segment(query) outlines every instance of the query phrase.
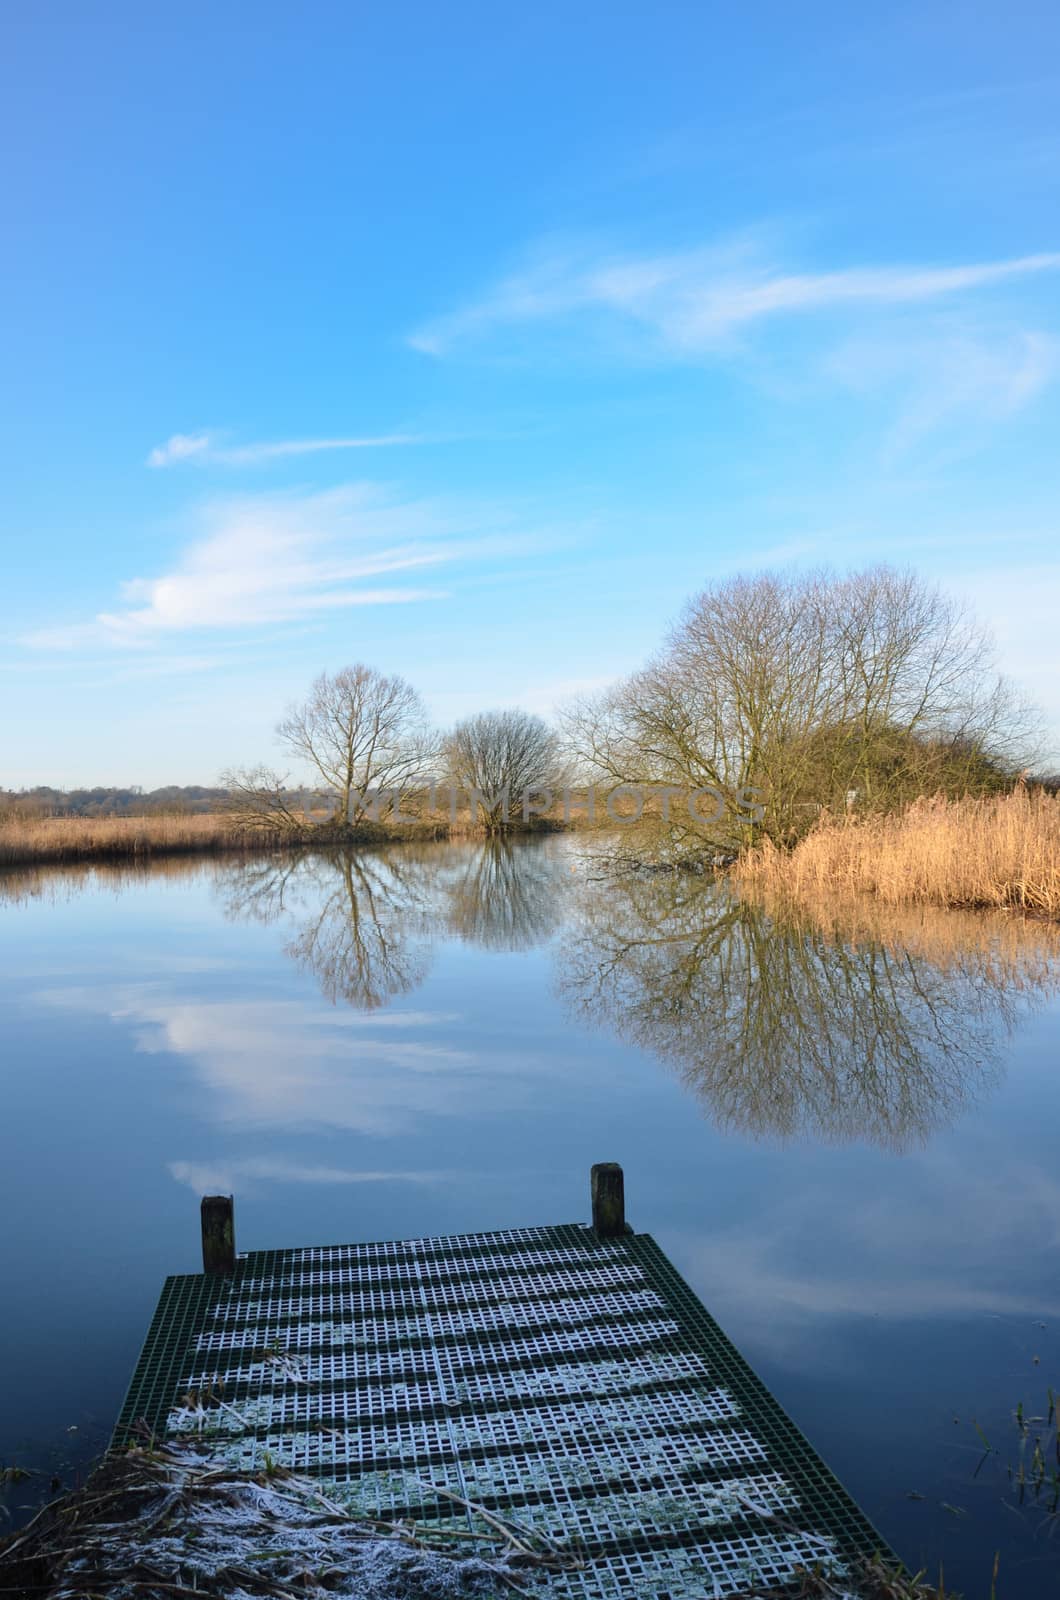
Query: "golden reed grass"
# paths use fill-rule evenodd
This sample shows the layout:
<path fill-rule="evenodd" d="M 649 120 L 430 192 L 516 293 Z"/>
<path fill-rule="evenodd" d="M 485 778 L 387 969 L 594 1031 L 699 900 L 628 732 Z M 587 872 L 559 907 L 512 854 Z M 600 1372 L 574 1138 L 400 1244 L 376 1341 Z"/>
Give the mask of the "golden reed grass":
<path fill-rule="evenodd" d="M 1012 909 L 1060 919 L 1060 797 L 1019 787 L 1007 795 L 966 799 L 920 798 L 900 814 L 838 819 L 826 817 L 788 854 L 768 842 L 747 853 L 733 870 L 740 882 L 803 899 L 824 893 L 868 894 L 889 905 L 917 903 L 951 907 Z"/>
<path fill-rule="evenodd" d="M 340 843 L 340 839 L 326 829 L 285 832 L 247 825 L 222 812 L 178 817 L 60 817 L 32 820 L 10 819 L 0 821 L 0 869 L 77 863 L 139 861 L 154 858 L 242 851 L 251 852 Z M 482 831 L 465 805 L 452 816 L 448 810 L 427 813 L 409 822 L 362 823 L 349 835 L 350 844 L 374 844 L 482 837 Z M 559 827 L 558 813 L 535 820 L 537 828 Z"/>
<path fill-rule="evenodd" d="M 0 867 L 99 860 L 143 859 L 147 857 L 262 848 L 264 842 L 254 831 L 241 827 L 222 815 L 201 814 L 184 817 L 59 817 L 28 821 L 10 820 L 0 823 Z"/>

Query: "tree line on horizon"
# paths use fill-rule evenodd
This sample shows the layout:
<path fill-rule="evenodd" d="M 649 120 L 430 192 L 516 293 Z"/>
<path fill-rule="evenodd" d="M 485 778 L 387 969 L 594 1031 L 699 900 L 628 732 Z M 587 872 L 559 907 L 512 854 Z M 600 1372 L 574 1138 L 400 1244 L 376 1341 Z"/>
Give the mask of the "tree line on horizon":
<path fill-rule="evenodd" d="M 139 785 L 63 789 L 45 784 L 15 790 L 0 788 L 0 821 L 34 821 L 49 817 L 80 817 L 87 818 L 149 816 L 184 816 L 210 813 L 227 799 L 228 790 L 218 786 L 188 785 L 165 785 L 148 791 Z"/>

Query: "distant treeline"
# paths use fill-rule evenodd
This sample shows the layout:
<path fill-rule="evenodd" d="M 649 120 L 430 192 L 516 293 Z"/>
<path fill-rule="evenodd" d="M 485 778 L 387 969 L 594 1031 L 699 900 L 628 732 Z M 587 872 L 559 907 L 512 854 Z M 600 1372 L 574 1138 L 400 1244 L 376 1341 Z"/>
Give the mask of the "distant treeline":
<path fill-rule="evenodd" d="M 96 787 L 89 789 L 62 790 L 44 786 L 18 790 L 0 789 L 0 820 L 38 820 L 43 818 L 72 816 L 85 817 L 161 815 L 182 816 L 208 813 L 227 798 L 228 790 L 216 787 L 170 785 L 147 791 L 137 784 L 124 787 Z"/>

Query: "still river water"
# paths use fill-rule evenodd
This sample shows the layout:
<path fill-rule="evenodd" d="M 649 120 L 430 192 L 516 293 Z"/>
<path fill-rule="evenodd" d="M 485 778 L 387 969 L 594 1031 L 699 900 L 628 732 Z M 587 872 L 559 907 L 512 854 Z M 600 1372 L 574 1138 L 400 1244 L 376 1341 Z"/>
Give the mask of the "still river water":
<path fill-rule="evenodd" d="M 972 1600 L 988 1594 L 995 1551 L 1001 1552 L 998 1600 L 1035 1600 L 1060 1590 L 1060 1526 L 1049 1491 L 1021 1493 L 1009 1476 L 1031 1466 L 1035 1437 L 1057 1465 L 1047 1391 L 1060 1388 L 1060 933 L 1038 925 L 952 913 L 842 913 L 823 905 L 791 914 L 740 903 L 715 884 L 689 876 L 611 875 L 574 840 L 554 838 L 511 846 L 410 845 L 356 856 L 161 865 L 149 871 L 45 872 L 0 880 L 0 1462 L 43 1470 L 3 1491 L 1 1516 L 23 1519 L 54 1471 L 64 1480 L 106 1442 L 165 1274 L 198 1270 L 198 1196 L 234 1191 L 240 1248 L 343 1242 L 587 1219 L 589 1165 L 622 1162 L 631 1224 L 653 1235 L 906 1563 L 937 1567 Z"/>

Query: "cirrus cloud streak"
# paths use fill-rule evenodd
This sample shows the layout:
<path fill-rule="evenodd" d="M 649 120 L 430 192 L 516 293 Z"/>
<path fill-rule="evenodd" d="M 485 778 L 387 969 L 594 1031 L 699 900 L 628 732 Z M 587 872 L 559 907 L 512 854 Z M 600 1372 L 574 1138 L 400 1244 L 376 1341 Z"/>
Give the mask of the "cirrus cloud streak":
<path fill-rule="evenodd" d="M 401 501 L 376 485 L 361 483 L 321 492 L 224 497 L 201 506 L 192 520 L 196 533 L 169 569 L 156 576 L 130 578 L 119 586 L 119 604 L 83 621 L 37 629 L 23 636 L 23 643 L 38 650 L 66 650 L 88 646 L 142 647 L 177 634 L 288 623 L 349 607 L 403 604 L 442 598 L 446 591 L 407 584 L 409 576 L 464 560 L 517 555 L 534 543 L 534 538 L 495 531 L 495 520 L 480 511 L 464 511 L 428 501 Z"/>
<path fill-rule="evenodd" d="M 788 272 L 761 261 L 754 247 L 736 244 L 649 256 L 621 256 L 587 259 L 583 253 L 555 252 L 542 256 L 524 272 L 508 277 L 477 301 L 414 330 L 407 342 L 424 353 L 440 357 L 503 326 L 593 312 L 616 314 L 646 327 L 672 352 L 691 354 L 711 349 L 753 324 L 770 318 L 815 312 L 905 306 L 932 301 L 1060 269 L 1060 252 L 1040 253 L 997 261 L 941 266 L 892 265 L 813 272 Z"/>
<path fill-rule="evenodd" d="M 145 464 L 156 469 L 187 463 L 247 466 L 265 463 L 273 460 L 336 451 L 390 447 L 424 442 L 418 435 L 396 433 L 388 435 L 363 437 L 307 438 L 254 443 L 240 446 L 223 445 L 213 433 L 202 432 L 193 434 L 175 433 L 162 445 L 151 449 Z"/>

